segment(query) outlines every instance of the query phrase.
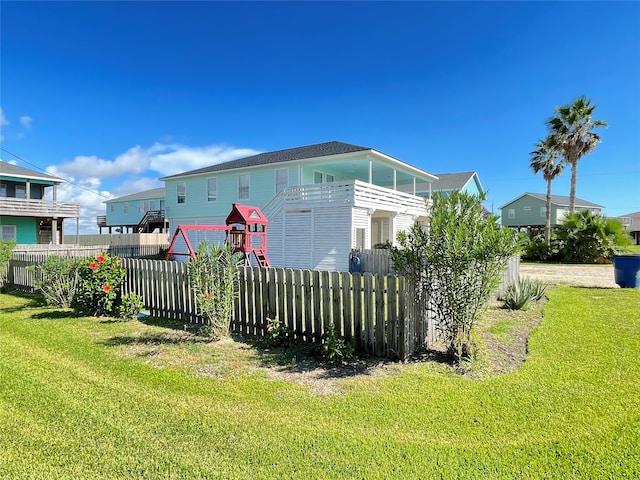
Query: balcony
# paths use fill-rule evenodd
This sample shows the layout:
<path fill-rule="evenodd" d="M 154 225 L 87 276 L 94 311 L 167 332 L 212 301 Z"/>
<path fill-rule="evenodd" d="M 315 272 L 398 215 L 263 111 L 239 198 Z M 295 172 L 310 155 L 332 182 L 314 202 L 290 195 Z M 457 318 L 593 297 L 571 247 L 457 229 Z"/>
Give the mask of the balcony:
<path fill-rule="evenodd" d="M 357 180 L 296 186 L 285 188 L 262 210 L 266 214 L 282 204 L 288 207 L 305 207 L 313 205 L 333 206 L 348 205 L 377 210 L 393 211 L 400 213 L 406 213 L 418 216 L 427 216 L 428 212 L 424 198 Z"/>
<path fill-rule="evenodd" d="M 79 218 L 79 204 L 66 202 L 57 202 L 42 200 L 26 199 L 7 197 L 0 197 L 0 215 L 5 216 L 36 217 L 67 218 Z"/>

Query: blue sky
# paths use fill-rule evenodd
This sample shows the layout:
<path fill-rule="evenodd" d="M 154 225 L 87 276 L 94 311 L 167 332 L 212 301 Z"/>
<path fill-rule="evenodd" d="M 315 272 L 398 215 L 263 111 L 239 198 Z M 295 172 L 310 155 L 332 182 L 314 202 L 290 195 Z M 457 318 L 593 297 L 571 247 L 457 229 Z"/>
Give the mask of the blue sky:
<path fill-rule="evenodd" d="M 545 123 L 556 107 L 584 95 L 598 104 L 594 117 L 608 122 L 609 128 L 597 130 L 604 141 L 578 164 L 577 196 L 605 206 L 605 214 L 615 216 L 640 210 L 640 2 L 347 2 L 191 2 L 4 2 L 0 5 L 1 25 L 0 119 L 2 140 L 0 158 L 34 170 L 36 166 L 69 180 L 58 199 L 81 203 L 81 233 L 97 233 L 94 216 L 105 213 L 103 200 L 161 186 L 160 177 L 252 154 L 334 140 L 368 146 L 435 174 L 476 170 L 488 193 L 487 208 L 496 210 L 525 191 L 545 193 L 545 181 L 529 169 L 529 155 L 535 142 L 546 135 Z M 553 183 L 554 194 L 569 195 L 569 170 Z"/>

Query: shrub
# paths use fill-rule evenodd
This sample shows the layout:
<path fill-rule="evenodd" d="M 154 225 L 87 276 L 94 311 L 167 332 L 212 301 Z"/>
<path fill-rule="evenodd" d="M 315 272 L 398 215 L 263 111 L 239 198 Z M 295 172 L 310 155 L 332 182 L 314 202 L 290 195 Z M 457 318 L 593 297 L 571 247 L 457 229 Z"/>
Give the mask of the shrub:
<path fill-rule="evenodd" d="M 76 258 L 65 258 L 57 256 L 48 256 L 45 262 L 39 265 L 30 267 L 30 269 L 36 273 L 34 280 L 34 284 L 44 296 L 47 303 L 54 306 L 64 308 L 70 307 L 75 296 L 79 278 L 79 269 L 83 260 Z"/>
<path fill-rule="evenodd" d="M 506 288 L 503 296 L 504 298 L 504 308 L 512 310 L 526 310 L 530 302 L 539 300 L 545 295 L 546 285 L 538 280 L 526 278 L 519 279 L 516 283 L 511 284 Z"/>
<path fill-rule="evenodd" d="M 557 242 L 553 237 L 549 246 L 542 235 L 537 235 L 529 240 L 525 243 L 522 255 L 522 259 L 536 261 L 548 261 L 557 258 L 558 253 Z"/>
<path fill-rule="evenodd" d="M 322 355 L 326 362 L 334 364 L 351 361 L 356 358 L 356 345 L 354 340 L 347 341 L 336 332 L 334 325 L 329 325 L 324 335 L 324 342 L 322 346 Z"/>
<path fill-rule="evenodd" d="M 555 235 L 560 244 L 559 253 L 561 261 L 575 263 L 596 263 L 602 258 L 610 259 L 614 255 L 623 251 L 625 247 L 632 243 L 631 239 L 627 236 L 620 221 L 612 218 L 607 218 L 599 214 L 592 214 L 587 210 L 568 214 L 562 223 L 555 230 Z"/>
<path fill-rule="evenodd" d="M 125 276 L 125 270 L 122 266 L 120 258 L 109 256 L 105 252 L 83 261 L 78 269 L 79 281 L 72 305 L 75 309 L 85 314 L 96 316 L 110 315 L 117 316 L 120 304 L 121 286 Z"/>
<path fill-rule="evenodd" d="M 121 303 L 118 310 L 118 314 L 119 318 L 125 321 L 136 319 L 140 313 L 144 308 L 144 304 L 141 296 L 135 293 L 131 292 L 131 293 L 121 296 Z"/>
<path fill-rule="evenodd" d="M 428 228 L 417 221 L 409 232 L 399 232 L 398 237 L 399 246 L 392 249 L 392 258 L 395 270 L 403 273 L 413 279 L 416 285 L 416 299 L 424 310 L 431 310 L 437 318 L 450 354 L 459 362 L 465 357 L 470 358 L 472 353 L 471 330 L 485 308 L 497 287 L 508 259 L 519 252 L 521 239 L 513 230 L 499 228 L 497 215 L 485 218 L 482 203 L 486 195 L 476 196 L 461 192 L 454 192 L 447 196 L 437 194 L 433 196 Z"/>
<path fill-rule="evenodd" d="M 291 332 L 289 328 L 281 323 L 277 318 L 268 320 L 266 333 L 263 339 L 264 346 L 268 348 L 279 347 L 285 347 L 291 345 Z"/>
<path fill-rule="evenodd" d="M 0 240 L 0 287 L 4 286 L 6 279 L 6 274 L 8 269 L 9 261 L 12 257 L 13 249 L 16 243 L 14 240 Z"/>
<path fill-rule="evenodd" d="M 230 322 L 233 309 L 234 301 L 238 294 L 238 265 L 240 261 L 240 255 L 234 254 L 231 246 L 227 245 L 210 244 L 205 240 L 198 245 L 196 259 L 190 258 L 188 264 L 189 283 L 194 293 L 197 307 L 199 312 L 206 321 L 211 325 L 213 334 L 219 337 L 228 335 Z"/>

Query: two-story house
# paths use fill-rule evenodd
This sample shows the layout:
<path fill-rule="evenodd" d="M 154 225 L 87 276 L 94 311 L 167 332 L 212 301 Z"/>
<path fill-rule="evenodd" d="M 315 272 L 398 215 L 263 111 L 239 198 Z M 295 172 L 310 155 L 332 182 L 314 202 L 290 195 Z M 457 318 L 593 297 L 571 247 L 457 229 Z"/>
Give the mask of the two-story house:
<path fill-rule="evenodd" d="M 168 225 L 165 218 L 164 206 L 165 198 L 165 188 L 156 188 L 104 201 L 106 208 L 106 215 L 97 217 L 97 224 L 101 234 L 103 228 L 107 228 L 110 235 L 115 228 L 119 233 L 151 233 L 157 230 L 160 234 L 168 232 Z"/>
<path fill-rule="evenodd" d="M 63 223 L 65 218 L 76 218 L 76 230 L 78 229 L 79 207 L 78 203 L 61 202 L 57 200 L 57 188 L 64 180 L 48 174 L 31 170 L 4 162 L 0 162 L 0 239 L 7 240 L 13 240 L 20 244 L 63 244 Z"/>
<path fill-rule="evenodd" d="M 426 198 L 430 198 L 432 194 L 437 193 L 447 196 L 454 191 L 464 192 L 473 195 L 479 195 L 485 192 L 478 175 L 476 171 L 471 172 L 449 173 L 434 174 L 437 178 L 431 182 L 416 184 L 416 195 L 421 196 Z M 409 193 L 413 193 L 412 189 L 412 185 L 401 185 L 399 190 Z"/>
<path fill-rule="evenodd" d="M 165 183 L 165 211 L 172 233 L 179 224 L 200 225 L 224 225 L 233 203 L 256 206 L 262 210 L 268 220 L 268 255 L 273 266 L 282 267 L 347 271 L 349 254 L 353 248 L 367 249 L 378 243 L 395 240 L 397 231 L 409 229 L 415 221 L 426 221 L 428 212 L 424 198 L 416 195 L 416 185 L 429 183 L 437 179 L 432 174 L 371 148 L 333 141 L 324 143 L 264 153 L 161 178 Z"/>
<path fill-rule="evenodd" d="M 531 236 L 544 233 L 546 218 L 546 194 L 527 192 L 514 199 L 500 207 L 501 211 L 501 221 L 502 225 L 514 228 L 523 231 L 528 231 Z M 551 206 L 550 219 L 552 227 L 561 223 L 569 212 L 570 196 L 551 195 Z M 603 206 L 576 197 L 575 202 L 576 211 L 588 210 L 595 214 L 601 214 Z"/>

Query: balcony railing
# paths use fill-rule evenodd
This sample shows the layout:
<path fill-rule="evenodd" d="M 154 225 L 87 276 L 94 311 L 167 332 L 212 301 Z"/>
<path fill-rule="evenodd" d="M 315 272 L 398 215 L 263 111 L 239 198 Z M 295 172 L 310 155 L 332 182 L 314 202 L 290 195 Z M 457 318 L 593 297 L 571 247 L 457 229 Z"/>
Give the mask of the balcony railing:
<path fill-rule="evenodd" d="M 0 215 L 7 216 L 44 217 L 73 218 L 79 218 L 79 204 L 66 202 L 56 202 L 43 200 L 25 199 L 6 197 L 0 197 Z"/>
<path fill-rule="evenodd" d="M 426 217 L 428 213 L 424 198 L 357 180 L 288 187 L 282 190 L 263 210 L 264 214 L 278 208 L 278 204 L 283 203 L 288 206 L 296 205 L 307 206 L 314 204 L 335 205 L 348 205 L 373 209 L 392 211 Z"/>

